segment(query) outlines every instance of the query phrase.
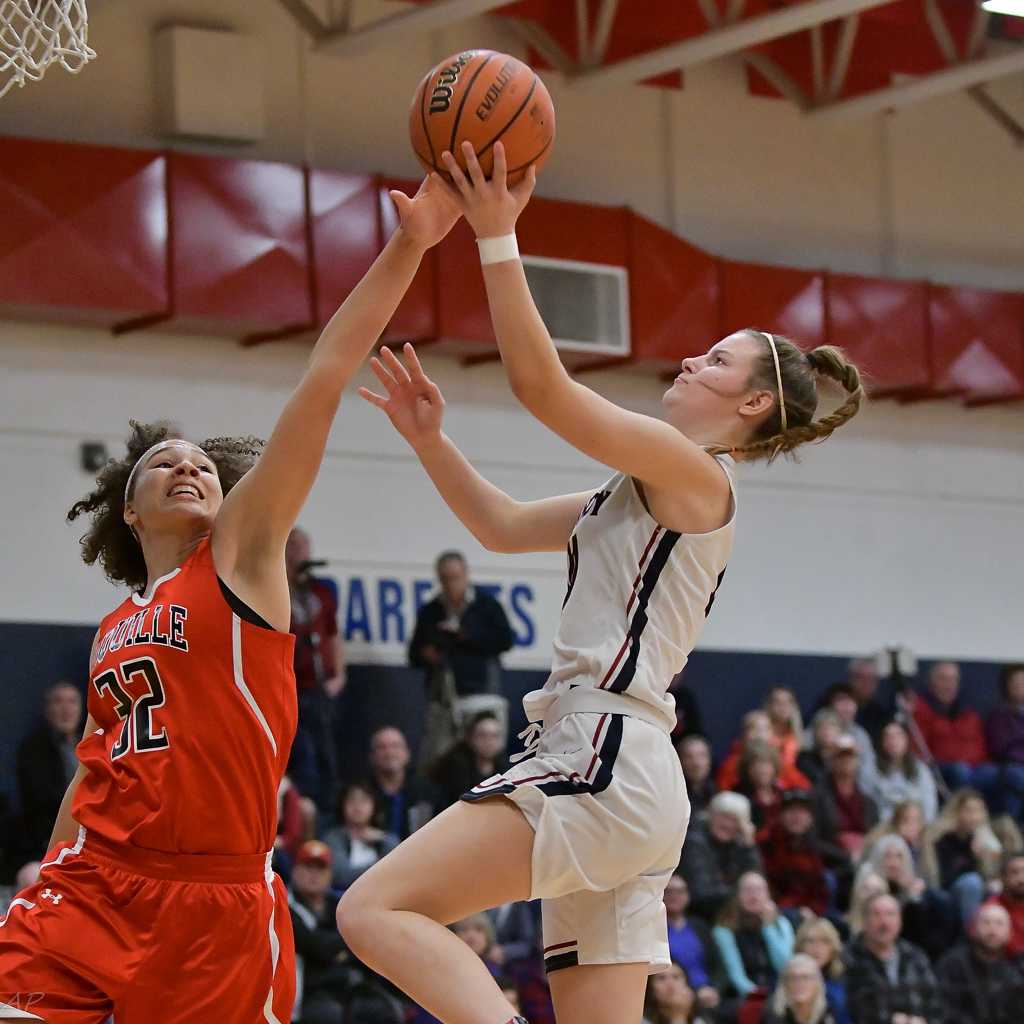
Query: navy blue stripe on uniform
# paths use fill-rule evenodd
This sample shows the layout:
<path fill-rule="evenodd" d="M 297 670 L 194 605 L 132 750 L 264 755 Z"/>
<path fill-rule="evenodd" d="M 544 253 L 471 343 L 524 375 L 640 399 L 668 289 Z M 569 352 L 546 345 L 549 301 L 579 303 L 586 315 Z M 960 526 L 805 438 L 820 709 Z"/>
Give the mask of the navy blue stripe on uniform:
<path fill-rule="evenodd" d="M 724 568 L 719 574 L 714 588 L 709 598 L 705 611 L 705 618 L 708 617 L 714 603 L 717 592 L 723 580 L 727 568 Z"/>
<path fill-rule="evenodd" d="M 506 795 L 515 791 L 516 787 L 513 783 L 508 783 L 503 785 L 489 788 L 485 791 L 479 792 L 474 789 L 462 794 L 460 799 L 468 802 L 472 802 L 496 795 Z"/>
<path fill-rule="evenodd" d="M 675 545 L 682 535 L 674 531 L 666 531 L 656 548 L 643 575 L 636 608 L 629 627 L 629 652 L 616 677 L 607 689 L 611 692 L 624 692 L 634 679 L 640 654 L 640 646 L 641 638 L 648 621 L 647 609 L 650 598 Z"/>
<path fill-rule="evenodd" d="M 613 780 L 613 769 L 621 747 L 624 716 L 619 714 L 611 714 L 609 724 L 598 753 L 600 764 L 592 782 L 560 780 L 549 782 L 533 783 L 545 796 L 598 794 L 606 790 Z M 467 802 L 472 802 L 498 795 L 507 795 L 515 791 L 517 786 L 513 781 L 503 785 L 491 787 L 482 792 L 474 789 L 462 794 L 460 799 Z"/>
<path fill-rule="evenodd" d="M 570 952 L 549 957 L 545 959 L 544 964 L 546 973 L 550 973 L 562 969 L 579 966 L 579 955 L 577 949 Z"/>
<path fill-rule="evenodd" d="M 620 749 L 623 732 L 623 715 L 612 714 L 604 739 L 598 752 L 600 764 L 592 782 L 588 783 L 584 782 L 553 781 L 549 783 L 541 783 L 536 786 L 547 796 L 568 795 L 581 795 L 585 794 L 596 795 L 606 790 L 612 782 L 613 769 Z"/>

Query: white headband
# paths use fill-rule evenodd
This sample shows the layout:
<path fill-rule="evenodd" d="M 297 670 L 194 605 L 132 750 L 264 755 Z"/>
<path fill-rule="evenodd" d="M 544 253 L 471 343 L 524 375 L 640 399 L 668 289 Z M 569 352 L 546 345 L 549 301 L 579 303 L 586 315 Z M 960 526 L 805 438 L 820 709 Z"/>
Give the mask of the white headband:
<path fill-rule="evenodd" d="M 128 503 L 130 493 L 136 474 L 140 467 L 145 462 L 154 454 L 163 448 L 179 446 L 186 446 L 199 452 L 208 458 L 207 453 L 199 446 L 182 439 L 165 439 L 152 446 L 137 460 L 130 473 L 125 487 L 124 502 Z"/>
<path fill-rule="evenodd" d="M 776 343 L 773 334 L 766 332 L 761 332 L 768 340 L 773 359 L 777 382 L 781 422 L 781 429 L 780 433 L 784 433 L 787 428 L 787 417 L 783 389 L 780 363 Z"/>

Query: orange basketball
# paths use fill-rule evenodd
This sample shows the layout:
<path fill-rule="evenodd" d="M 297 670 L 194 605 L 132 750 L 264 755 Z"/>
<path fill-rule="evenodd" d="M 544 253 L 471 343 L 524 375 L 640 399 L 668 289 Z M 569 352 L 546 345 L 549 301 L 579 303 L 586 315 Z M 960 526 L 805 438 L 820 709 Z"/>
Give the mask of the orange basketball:
<path fill-rule="evenodd" d="M 509 184 L 519 181 L 531 163 L 539 168 L 550 154 L 555 134 L 555 119 L 552 101 L 542 81 L 530 67 L 513 56 L 488 50 L 471 50 L 448 57 L 429 72 L 417 88 L 410 110 L 409 127 L 413 150 L 426 171 L 435 170 L 447 176 L 440 155 L 448 149 L 465 169 L 461 145 L 464 140 L 472 143 L 486 177 L 491 177 L 494 143 L 500 139 L 505 149 Z"/>

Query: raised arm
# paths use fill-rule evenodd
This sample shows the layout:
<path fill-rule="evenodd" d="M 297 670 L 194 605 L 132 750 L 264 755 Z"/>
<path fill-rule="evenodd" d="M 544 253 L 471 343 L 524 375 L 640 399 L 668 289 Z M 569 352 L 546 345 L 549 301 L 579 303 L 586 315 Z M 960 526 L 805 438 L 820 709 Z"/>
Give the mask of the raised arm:
<path fill-rule="evenodd" d="M 699 503 L 729 496 L 727 483 L 716 461 L 678 430 L 659 419 L 625 410 L 572 379 L 564 368 L 532 298 L 521 261 L 515 258 L 484 265 L 483 272 L 494 330 L 510 385 L 516 396 L 534 416 L 582 452 L 657 489 L 691 498 Z M 535 181 L 532 169 L 516 187 L 506 188 L 505 156 L 501 143 L 494 144 L 494 172 L 490 181 L 485 180 L 470 146 L 463 147 L 470 175 L 467 179 L 449 153 L 445 155 L 446 166 L 458 188 L 451 190 L 479 239 L 512 235 L 517 219 L 530 198 Z"/>
<path fill-rule="evenodd" d="M 371 268 L 327 324 L 312 352 L 306 372 L 285 407 L 256 466 L 230 491 L 217 517 L 213 538 L 215 562 L 222 575 L 257 585 L 271 565 L 276 573 L 288 534 L 311 489 L 321 463 L 327 438 L 345 387 L 386 326 L 408 288 L 427 249 L 446 235 L 459 215 L 456 207 L 436 181 L 426 180 L 412 200 L 400 192 L 391 192 L 398 208 L 401 223 Z"/>
<path fill-rule="evenodd" d="M 582 492 L 526 502 L 516 500 L 481 476 L 442 430 L 444 400 L 438 387 L 426 376 L 411 344 L 403 347 L 407 366 L 386 348 L 370 363 L 387 394 L 381 395 L 360 387 L 359 394 L 386 413 L 395 428 L 411 445 L 444 501 L 484 547 L 498 552 L 563 551 L 590 492 Z"/>

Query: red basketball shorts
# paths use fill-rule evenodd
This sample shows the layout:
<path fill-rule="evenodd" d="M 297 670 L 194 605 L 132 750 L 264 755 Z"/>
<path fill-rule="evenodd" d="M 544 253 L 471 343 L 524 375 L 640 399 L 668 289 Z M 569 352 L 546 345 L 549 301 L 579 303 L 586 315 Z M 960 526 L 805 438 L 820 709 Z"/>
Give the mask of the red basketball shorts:
<path fill-rule="evenodd" d="M 294 946 L 285 888 L 262 854 L 247 857 L 167 854 L 107 843 L 82 829 L 76 844 L 60 844 L 48 853 L 38 882 L 18 894 L 0 925 L 0 1018 L 67 1024 L 101 1024 L 113 1013 L 118 1024 L 289 1024 L 295 992 Z"/>

